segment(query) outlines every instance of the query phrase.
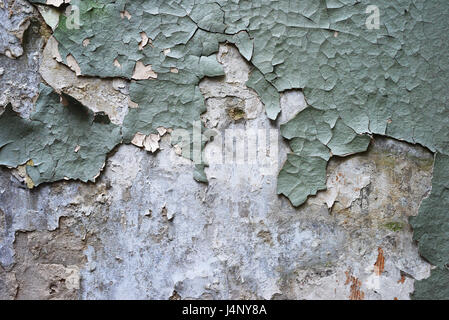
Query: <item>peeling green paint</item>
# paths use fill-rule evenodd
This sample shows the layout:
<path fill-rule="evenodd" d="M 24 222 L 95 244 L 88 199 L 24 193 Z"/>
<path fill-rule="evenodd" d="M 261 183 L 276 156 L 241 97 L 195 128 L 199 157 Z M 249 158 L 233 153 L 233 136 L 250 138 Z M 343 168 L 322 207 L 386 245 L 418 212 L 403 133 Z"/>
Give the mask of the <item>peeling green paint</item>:
<path fill-rule="evenodd" d="M 446 87 L 449 82 L 449 24 L 449 2 L 445 0 L 389 0 L 217 1 L 162 1 L 108 1 L 71 1 L 72 5 L 80 6 L 80 29 L 67 29 L 66 17 L 62 17 L 54 35 L 60 44 L 59 49 L 65 64 L 70 53 L 79 64 L 82 75 L 132 78 L 138 60 L 158 75 L 156 80 L 137 80 L 131 84 L 130 98 L 140 106 L 130 111 L 123 125 L 124 138 L 127 143 L 138 130 L 147 134 L 162 126 L 191 130 L 191 124 L 204 110 L 204 103 L 197 87 L 201 77 L 222 75 L 222 69 L 213 56 L 220 41 L 234 42 L 242 54 L 254 67 L 247 85 L 258 93 L 265 105 L 268 118 L 275 120 L 279 112 L 279 92 L 290 89 L 303 89 L 309 106 L 281 128 L 282 135 L 289 140 L 292 151 L 278 177 L 278 193 L 286 195 L 296 207 L 304 203 L 309 195 L 325 188 L 326 164 L 332 155 L 344 156 L 366 150 L 370 139 L 369 134 L 378 134 L 422 145 L 437 153 L 436 158 L 432 194 L 424 201 L 419 214 L 412 222 L 422 255 L 438 267 L 429 279 L 417 283 L 415 298 L 432 296 L 430 286 L 442 281 L 447 285 L 448 271 L 443 267 L 448 263 L 447 234 L 440 228 L 447 225 L 447 173 L 449 169 L 449 92 Z M 21 153 L 20 145 L 15 142 L 1 126 L 3 163 L 24 163 L 32 157 Z M 379 7 L 380 21 L 378 30 L 366 27 L 368 4 Z M 62 167 L 52 179 L 78 171 L 87 165 L 80 158 L 74 166 Z M 38 162 L 45 181 L 53 159 L 42 158 Z M 20 141 L 36 130 L 42 130 L 37 123 L 31 122 L 20 134 Z M 139 51 L 142 31 L 152 42 Z M 104 153 L 97 157 L 104 160 L 110 145 L 104 144 L 98 150 Z M 448 289 L 442 289 L 433 296 L 449 298 Z M 8 112 L 1 117 L 7 122 L 14 117 Z M 200 181 L 205 179 L 204 171 L 196 174 Z M 82 44 L 87 37 L 91 41 L 85 48 Z M 26 152 L 39 157 L 38 150 Z M 120 14 L 126 10 L 130 18 Z M 60 119 L 51 118 L 57 124 Z M 174 67 L 179 73 L 172 73 Z"/>
<path fill-rule="evenodd" d="M 345 156 L 364 151 L 368 148 L 370 137 L 367 135 L 358 135 L 342 121 L 334 110 L 324 111 L 308 107 L 302 111 L 293 119 L 287 123 L 281 126 L 281 130 L 282 136 L 288 139 L 293 153 L 289 155 L 289 159 L 283 169 L 280 171 L 278 179 L 278 194 L 283 194 L 288 197 L 294 206 L 300 205 L 306 201 L 308 195 L 315 195 L 317 190 L 322 190 L 326 188 L 326 164 L 332 155 Z M 303 161 L 297 162 L 297 170 L 292 170 L 290 158 L 294 158 L 293 155 L 297 155 Z M 313 181 L 319 182 L 318 186 L 313 184 Z"/>
<path fill-rule="evenodd" d="M 432 192 L 427 198 L 423 200 L 420 207 L 418 216 L 409 218 L 414 231 L 413 239 L 418 241 L 419 250 L 422 256 L 432 264 L 436 266 L 436 269 L 432 270 L 430 278 L 415 282 L 415 292 L 412 298 L 419 299 L 449 299 L 449 218 L 449 156 L 444 155 L 437 153 L 435 157 L 432 185 Z"/>
<path fill-rule="evenodd" d="M 385 223 L 385 227 L 390 230 L 394 232 L 397 232 L 403 229 L 404 226 L 403 223 L 399 222 L 390 222 L 386 224 Z"/>
<path fill-rule="evenodd" d="M 104 123 L 104 117 L 97 118 L 93 112 L 67 95 L 62 96 L 64 104 L 60 102 L 61 97 L 50 88 L 42 84 L 40 94 L 36 104 L 36 111 L 31 115 L 30 120 L 24 120 L 8 106 L 4 113 L 0 117 L 0 165 L 16 167 L 32 160 L 33 166 L 27 165 L 27 173 L 35 186 L 45 182 L 51 182 L 66 179 L 78 179 L 82 181 L 94 181 L 104 165 L 107 155 L 121 140 L 120 127 L 110 123 Z"/>

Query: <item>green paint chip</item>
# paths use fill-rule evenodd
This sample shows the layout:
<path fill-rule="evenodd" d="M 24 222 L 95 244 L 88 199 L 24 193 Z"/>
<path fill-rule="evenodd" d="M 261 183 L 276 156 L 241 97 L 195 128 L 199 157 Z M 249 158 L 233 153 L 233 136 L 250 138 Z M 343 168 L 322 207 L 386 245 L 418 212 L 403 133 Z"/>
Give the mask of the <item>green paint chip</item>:
<path fill-rule="evenodd" d="M 432 193 L 422 204 L 419 215 L 411 220 L 421 254 L 438 267 L 429 279 L 416 282 L 415 297 L 449 298 L 449 292 L 437 282 L 447 280 L 447 270 L 442 269 L 449 261 L 447 213 L 449 158 L 449 70 L 447 62 L 449 58 L 449 2 L 445 0 L 417 0 L 305 1 L 177 1 L 155 0 L 82 1 L 72 0 L 70 4 L 79 6 L 80 29 L 67 28 L 67 17 L 62 16 L 55 34 L 64 63 L 69 54 L 75 58 L 84 76 L 131 78 L 137 61 L 150 65 L 157 76 L 157 80 L 139 80 L 132 83 L 130 90 L 131 100 L 139 104 L 139 108 L 130 110 L 122 127 L 125 142 L 129 142 L 136 132 L 151 133 L 159 126 L 189 130 L 206 107 L 197 85 L 203 76 L 223 76 L 223 71 L 214 56 L 221 42 L 232 42 L 254 67 L 247 84 L 257 92 L 265 106 L 268 118 L 275 120 L 280 112 L 279 93 L 289 89 L 303 89 L 308 104 L 307 108 L 281 127 L 282 135 L 289 140 L 292 152 L 278 176 L 278 193 L 287 196 L 295 206 L 302 204 L 308 197 L 325 188 L 326 164 L 332 155 L 344 156 L 366 150 L 372 133 L 423 145 L 436 153 Z M 0 117 L 0 164 L 16 166 L 32 159 L 35 165 L 27 170 L 36 182 L 54 181 L 66 177 L 90 181 L 100 169 L 108 152 L 121 140 L 119 128 L 91 114 L 60 107 L 58 96 L 44 88 L 37 103 L 36 112 L 30 121 L 21 119 L 9 108 Z M 379 28 L 367 28 L 367 5 L 377 5 L 381 14 Z M 151 39 L 151 44 L 139 49 L 141 31 Z M 196 173 L 197 180 L 205 180 L 204 170 Z M 86 37 L 91 41 L 86 48 L 82 44 Z M 78 152 L 72 152 L 76 144 L 81 146 Z M 119 14 L 125 10 L 129 13 L 129 17 Z"/>

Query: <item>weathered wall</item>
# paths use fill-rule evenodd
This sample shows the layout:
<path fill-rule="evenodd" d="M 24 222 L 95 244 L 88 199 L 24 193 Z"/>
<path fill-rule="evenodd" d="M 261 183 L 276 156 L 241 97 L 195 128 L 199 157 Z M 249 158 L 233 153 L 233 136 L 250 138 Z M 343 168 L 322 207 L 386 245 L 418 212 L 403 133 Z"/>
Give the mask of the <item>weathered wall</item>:
<path fill-rule="evenodd" d="M 301 90 L 293 89 L 279 93 L 280 114 L 276 121 L 267 119 L 265 92 L 247 87 L 254 67 L 241 55 L 247 51 L 223 42 L 214 57 L 223 68 L 224 76 L 202 78 L 198 87 L 207 108 L 201 116 L 205 128 L 217 130 L 225 138 L 227 129 L 243 139 L 248 131 L 262 129 L 273 138 L 266 162 L 213 164 L 213 152 L 220 149 L 223 141 L 217 138 L 205 145 L 207 185 L 191 178 L 198 173 L 192 161 L 180 156 L 180 147 L 170 143 L 172 131 L 161 128 L 147 144 L 134 139 L 132 144 L 112 145 L 102 172 L 93 182 L 59 181 L 29 189 L 34 183 L 24 165 L 14 169 L 0 167 L 0 299 L 98 299 L 134 298 L 138 299 L 223 298 L 297 299 L 409 299 L 417 280 L 429 278 L 432 265 L 420 256 L 408 218 L 417 215 L 422 201 L 431 192 L 434 155 L 428 149 L 378 135 L 368 137 L 369 147 L 366 152 L 346 157 L 332 157 L 327 165 L 326 190 L 308 198 L 303 205 L 295 208 L 287 198 L 278 195 L 278 174 L 295 145 L 289 145 L 281 134 L 281 124 L 294 123 L 308 106 Z M 121 78 L 82 77 L 61 62 L 56 41 L 35 8 L 23 1 L 9 1 L 21 9 L 8 16 L 8 0 L 4 2 L 0 13 L 12 21 L 27 21 L 23 38 L 23 53 L 19 51 L 21 37 L 8 41 L 10 54 L 0 55 L 1 106 L 8 104 L 26 120 L 34 110 L 41 81 L 58 92 L 70 95 L 94 113 L 107 115 L 113 126 L 122 126 L 129 111 L 137 109 L 129 91 L 135 92 L 135 81 Z M 352 145 L 343 153 L 362 151 Z M 233 149 L 224 141 L 224 150 Z M 4 29 L 14 28 L 4 23 Z M 443 190 L 439 195 L 446 200 Z"/>

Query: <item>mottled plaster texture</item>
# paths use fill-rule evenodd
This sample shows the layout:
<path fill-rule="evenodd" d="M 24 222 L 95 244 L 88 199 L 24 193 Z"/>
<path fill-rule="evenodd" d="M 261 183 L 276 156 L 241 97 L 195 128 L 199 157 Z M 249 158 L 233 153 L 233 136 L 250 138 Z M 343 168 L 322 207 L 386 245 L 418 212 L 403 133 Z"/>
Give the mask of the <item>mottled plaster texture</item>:
<path fill-rule="evenodd" d="M 350 298 L 406 298 L 415 286 L 413 298 L 449 299 L 448 203 L 449 141 L 449 64 L 449 1 L 387 0 L 171 1 L 49 1 L 29 1 L 41 11 L 23 1 L 1 1 L 2 22 L 0 79 L 8 94 L 3 94 L 0 118 L 0 165 L 12 168 L 11 174 L 24 182 L 31 191 L 20 190 L 32 198 L 60 187 L 64 198 L 25 204 L 17 210 L 36 210 L 49 215 L 54 230 L 58 228 L 58 217 L 71 216 L 71 232 L 91 239 L 82 244 L 89 264 L 100 264 L 87 273 L 82 259 L 46 270 L 52 274 L 42 275 L 41 264 L 39 254 L 33 270 L 45 278 L 70 278 L 68 292 L 61 293 L 61 297 L 120 297 L 122 293 L 148 298 L 191 297 L 315 298 L 324 297 L 341 298 L 347 285 Z M 269 155 L 282 165 L 273 176 L 250 174 L 261 169 L 216 168 L 205 156 L 198 160 L 184 142 L 176 139 L 178 130 L 235 129 L 264 127 L 280 131 L 278 155 Z M 25 295 L 17 278 L 26 271 L 14 270 L 14 249 L 25 253 L 29 236 L 15 249 L 9 222 L 2 251 L 3 282 L 11 284 L 5 294 Z M 90 212 L 97 204 L 71 204 L 70 192 L 92 188 L 97 193 L 102 182 L 105 189 L 101 213 L 82 214 L 78 205 Z M 229 206 L 237 203 L 239 208 L 232 211 L 234 230 L 241 230 L 239 240 L 220 227 Z M 11 75 L 15 67 L 34 54 L 34 58 L 20 75 L 28 85 L 21 90 Z M 138 272 L 132 280 L 123 273 L 138 266 L 148 267 L 158 261 L 148 279 Z M 404 190 L 394 191 L 395 199 L 381 198 L 382 190 L 371 191 L 370 185 L 391 190 L 399 183 Z M 338 162 L 350 172 L 347 179 L 332 173 L 333 162 Z M 112 221 L 96 230 L 84 230 L 90 219 Z M 31 31 L 33 20 L 39 27 L 23 51 L 23 32 Z M 113 269 L 116 283 L 108 283 L 108 266 L 112 263 L 110 253 L 121 266 Z M 123 225 L 123 241 L 129 248 L 118 246 L 115 223 Z M 411 267 L 390 255 L 408 250 Z M 325 278 L 340 283 L 332 296 L 330 286 L 321 285 Z M 46 223 L 29 226 L 30 232 L 46 232 Z M 114 103 L 99 103 L 91 94 L 103 99 L 110 91 Z M 408 171 L 406 189 L 395 170 Z M 11 215 L 12 203 L 0 208 L 6 220 Z M 214 145 L 204 136 L 199 147 L 205 151 Z M 410 227 L 424 262 L 413 250 Z M 163 268 L 174 268 L 167 277 L 155 277 Z M 354 256 L 362 250 L 372 250 L 361 261 Z M 61 182 L 51 185 L 45 183 L 63 180 L 91 181 L 96 183 Z M 366 246 L 351 247 L 369 235 Z M 396 160 L 404 154 L 409 156 L 402 167 Z M 307 282 L 310 272 L 325 272 Z M 161 216 L 146 222 L 151 213 L 161 212 Z M 387 232 L 399 233 L 387 244 Z M 264 243 L 261 248 L 253 236 L 255 232 Z M 160 149 L 145 163 L 143 157 Z M 198 222 L 195 236 L 191 227 L 194 220 Z M 16 221 L 16 230 L 29 230 Z M 222 273 L 230 271 L 236 283 Z M 161 253 L 162 247 L 172 252 L 168 256 Z M 404 289 L 386 290 L 407 283 Z M 378 280 L 389 267 L 385 281 Z M 241 209 L 244 197 L 248 199 L 245 210 Z M 180 178 L 190 174 L 197 181 Z M 359 218 L 352 216 L 359 205 Z M 54 213 L 47 212 L 47 205 L 54 208 Z M 393 178 L 382 174 L 394 171 Z M 142 239 L 151 233 L 153 240 Z M 151 256 L 138 255 L 150 251 Z"/>

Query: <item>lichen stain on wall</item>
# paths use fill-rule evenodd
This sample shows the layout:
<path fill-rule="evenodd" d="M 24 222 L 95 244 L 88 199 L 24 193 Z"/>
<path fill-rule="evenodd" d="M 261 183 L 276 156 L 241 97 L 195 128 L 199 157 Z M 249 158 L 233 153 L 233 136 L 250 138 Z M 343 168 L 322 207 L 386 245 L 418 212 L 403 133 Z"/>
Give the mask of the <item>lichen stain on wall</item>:
<path fill-rule="evenodd" d="M 63 1 L 29 1 L 59 7 L 59 24 L 54 28 L 52 57 L 70 67 L 81 80 L 83 76 L 125 80 L 115 83 L 115 90 L 130 97 L 119 99 L 128 106 L 101 110 L 74 90 L 66 92 L 75 86 L 57 87 L 45 71 L 41 69 L 42 78 L 54 88 L 42 85 L 33 112 L 23 112 L 25 119 L 15 112 L 21 109 L 8 104 L 0 117 L 0 163 L 10 167 L 25 166 L 30 186 L 66 179 L 95 181 L 104 168 L 107 156 L 122 142 L 129 144 L 138 133 L 147 136 L 156 135 L 161 127 L 193 130 L 192 125 L 207 109 L 198 83 L 205 77 L 226 76 L 226 71 L 215 56 L 222 42 L 233 43 L 250 65 L 251 71 L 245 85 L 255 90 L 264 106 L 268 120 L 276 120 L 281 111 L 280 98 L 287 90 L 302 89 L 308 105 L 280 127 L 281 134 L 289 143 L 287 159 L 277 178 L 276 193 L 285 195 L 295 207 L 302 205 L 313 195 L 327 187 L 326 167 L 333 156 L 347 156 L 367 150 L 374 134 L 423 145 L 436 154 L 432 193 L 421 205 L 419 216 L 411 221 L 422 256 L 436 266 L 429 279 L 419 282 L 414 298 L 428 297 L 431 292 L 428 288 L 436 283 L 447 283 L 449 258 L 445 244 L 448 240 L 445 196 L 448 186 L 442 180 L 449 167 L 448 92 L 441 86 L 448 81 L 448 72 L 440 62 L 447 58 L 448 32 L 445 22 L 449 13 L 449 4 L 445 1 L 363 1 L 356 3 L 303 1 L 292 7 L 287 1 L 233 3 L 229 1 L 211 2 L 179 1 L 117 1 L 113 3 L 98 1 L 73 1 L 66 8 Z M 18 57 L 23 53 L 16 48 L 26 27 L 16 27 L 27 23 L 33 9 L 23 1 L 24 9 L 8 15 L 7 32 L 15 37 L 14 47 L 4 49 L 9 59 Z M 376 5 L 381 12 L 379 28 L 366 28 L 367 5 Z M 207 181 L 204 164 L 196 166 L 194 176 L 199 181 Z M 434 295 L 438 298 L 447 297 L 445 286 Z M 3 16 L 11 11 L 8 0 L 1 10 Z M 326 204 L 332 208 L 334 202 L 327 197 Z"/>

